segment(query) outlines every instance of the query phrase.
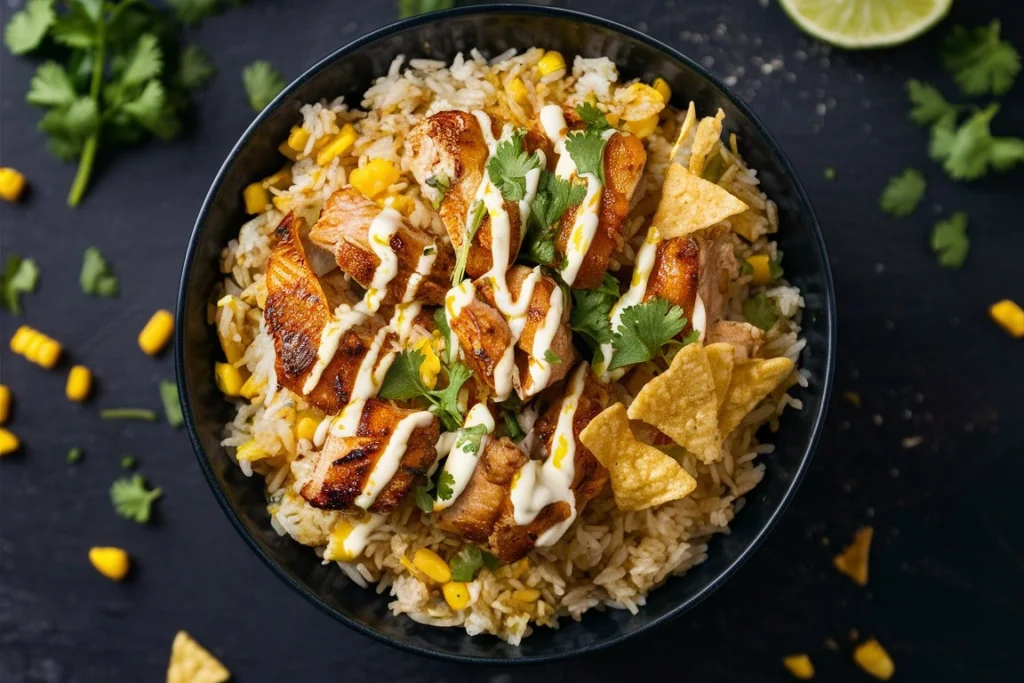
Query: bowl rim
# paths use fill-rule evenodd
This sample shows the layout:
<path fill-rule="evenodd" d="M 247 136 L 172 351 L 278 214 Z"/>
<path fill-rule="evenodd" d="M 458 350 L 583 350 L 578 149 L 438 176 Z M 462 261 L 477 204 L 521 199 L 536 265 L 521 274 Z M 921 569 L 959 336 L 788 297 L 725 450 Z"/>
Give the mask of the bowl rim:
<path fill-rule="evenodd" d="M 181 274 L 175 311 L 174 360 L 177 385 L 188 435 L 196 458 L 207 482 L 219 504 L 238 533 L 274 574 L 324 613 L 359 633 L 406 652 L 451 662 L 493 665 L 517 665 L 553 662 L 607 649 L 672 621 L 697 605 L 713 593 L 749 559 L 776 525 L 791 502 L 806 473 L 821 436 L 834 380 L 837 326 L 834 285 L 829 259 L 820 225 L 800 178 L 780 146 L 756 113 L 720 79 L 691 58 L 669 45 L 618 22 L 576 10 L 510 3 L 462 7 L 429 13 L 394 22 L 374 30 L 336 49 L 317 61 L 291 82 L 247 127 L 222 163 L 203 201 L 190 237 Z M 186 383 L 184 348 L 186 310 L 185 301 L 203 225 L 220 191 L 226 175 L 237 157 L 266 119 L 290 99 L 300 86 L 348 54 L 364 46 L 384 39 L 402 30 L 458 17 L 497 14 L 553 16 L 605 28 L 646 45 L 681 63 L 712 83 L 753 125 L 777 160 L 779 168 L 793 183 L 797 199 L 810 221 L 815 250 L 821 255 L 824 299 L 825 372 L 820 382 L 821 401 L 813 420 L 811 432 L 793 477 L 767 520 L 737 556 L 702 588 L 674 606 L 663 615 L 629 631 L 618 633 L 599 642 L 559 652 L 525 657 L 480 657 L 449 652 L 404 642 L 337 611 L 305 586 L 294 579 L 268 555 L 255 536 L 251 534 L 219 485 L 196 427 Z"/>

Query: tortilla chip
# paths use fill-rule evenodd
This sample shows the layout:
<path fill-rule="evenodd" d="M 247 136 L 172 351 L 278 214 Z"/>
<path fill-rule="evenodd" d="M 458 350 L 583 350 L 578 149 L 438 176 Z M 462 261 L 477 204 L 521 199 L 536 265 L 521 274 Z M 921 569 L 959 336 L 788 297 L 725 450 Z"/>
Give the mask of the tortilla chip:
<path fill-rule="evenodd" d="M 676 161 L 676 156 L 684 141 L 689 134 L 696 120 L 695 109 L 694 103 L 690 101 L 685 118 L 681 125 L 677 139 L 673 146 L 669 157 L 670 161 Z"/>
<path fill-rule="evenodd" d="M 714 462 L 721 457 L 721 436 L 718 429 L 718 406 L 715 381 L 704 346 L 696 343 L 687 345 L 676 354 L 669 368 L 646 384 L 629 407 L 628 416 L 656 427 L 680 446 L 694 454 L 704 463 Z"/>
<path fill-rule="evenodd" d="M 857 584 L 861 586 L 866 586 L 868 582 L 869 555 L 874 529 L 870 526 L 865 526 L 856 532 L 852 543 L 844 549 L 842 553 L 834 557 L 833 562 L 836 569 L 849 577 Z"/>
<path fill-rule="evenodd" d="M 732 231 L 741 236 L 750 242 L 754 242 L 759 237 L 770 232 L 770 225 L 767 219 L 759 215 L 752 210 L 746 210 L 732 217 L 730 221 Z"/>
<path fill-rule="evenodd" d="M 725 115 L 720 108 L 715 117 L 706 117 L 701 119 L 697 127 L 689 161 L 689 171 L 696 176 L 701 176 L 705 168 L 708 156 L 714 151 L 721 138 L 723 127 L 722 122 Z"/>
<path fill-rule="evenodd" d="M 735 363 L 728 392 L 719 413 L 719 427 L 723 437 L 727 437 L 743 420 L 793 369 L 793 362 L 785 357 L 767 359 L 751 359 Z"/>
<path fill-rule="evenodd" d="M 229 680 L 231 675 L 221 662 L 193 639 L 184 631 L 179 631 L 174 638 L 169 666 L 167 674 L 167 683 L 222 683 Z"/>
<path fill-rule="evenodd" d="M 728 343 L 716 343 L 705 346 L 705 352 L 707 356 L 713 378 L 718 410 L 720 409 L 725 399 L 730 383 L 735 360 L 735 352 L 733 346 Z"/>
<path fill-rule="evenodd" d="M 653 225 L 657 227 L 664 238 L 681 237 L 716 224 L 748 209 L 747 205 L 718 185 L 702 179 L 686 170 L 682 165 L 674 163 L 668 167 L 662 190 L 662 196 L 653 220 Z"/>
<path fill-rule="evenodd" d="M 580 440 L 609 471 L 611 486 L 616 504 L 622 511 L 637 511 L 686 497 L 696 488 L 696 481 L 676 460 L 654 447 L 638 441 L 631 432 L 625 407 L 617 402 L 597 415 L 580 434 Z"/>

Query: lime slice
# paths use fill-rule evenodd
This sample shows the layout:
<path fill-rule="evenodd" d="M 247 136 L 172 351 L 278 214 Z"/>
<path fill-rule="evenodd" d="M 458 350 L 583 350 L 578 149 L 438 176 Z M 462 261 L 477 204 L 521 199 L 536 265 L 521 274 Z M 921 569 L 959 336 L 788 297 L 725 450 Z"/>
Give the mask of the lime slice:
<path fill-rule="evenodd" d="M 827 43 L 846 48 L 866 48 L 890 46 L 906 42 L 926 31 L 944 17 L 950 8 L 952 0 L 779 0 L 780 4 L 794 22 L 809 34 Z"/>

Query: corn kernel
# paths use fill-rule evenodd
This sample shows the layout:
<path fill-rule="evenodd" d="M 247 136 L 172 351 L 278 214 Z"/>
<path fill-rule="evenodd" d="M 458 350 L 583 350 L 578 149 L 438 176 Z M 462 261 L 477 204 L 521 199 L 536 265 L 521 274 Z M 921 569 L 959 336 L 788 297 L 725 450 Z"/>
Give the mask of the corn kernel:
<path fill-rule="evenodd" d="M 348 562 L 356 558 L 359 553 L 345 548 L 345 542 L 355 528 L 352 522 L 347 519 L 342 518 L 335 525 L 331 531 L 328 544 L 324 551 L 324 559 L 330 561 Z"/>
<path fill-rule="evenodd" d="M 13 168 L 3 167 L 0 170 L 0 198 L 10 202 L 14 202 L 18 200 L 24 191 L 25 185 L 25 179 L 23 174 Z"/>
<path fill-rule="evenodd" d="M 246 379 L 239 391 L 239 395 L 251 401 L 258 396 L 264 387 L 265 383 L 256 379 L 255 374 Z"/>
<path fill-rule="evenodd" d="M 392 208 L 405 216 L 409 216 L 415 207 L 415 203 L 412 199 L 403 195 L 392 195 L 377 201 L 382 208 Z"/>
<path fill-rule="evenodd" d="M 293 149 L 289 146 L 287 142 L 283 142 L 278 146 L 278 151 L 285 157 L 291 161 L 296 161 L 299 157 L 299 152 Z"/>
<path fill-rule="evenodd" d="M 310 137 L 310 133 L 303 126 L 294 126 L 290 132 L 286 143 L 287 147 L 297 153 L 303 153 Z"/>
<path fill-rule="evenodd" d="M 636 121 L 626 121 L 623 125 L 623 129 L 628 132 L 633 134 L 642 139 L 647 137 L 652 134 L 657 127 L 659 120 L 659 114 L 654 114 L 646 118 Z"/>
<path fill-rule="evenodd" d="M 290 166 L 286 166 L 277 172 L 263 179 L 261 183 L 264 188 L 273 188 L 281 190 L 287 189 L 291 185 L 292 175 Z"/>
<path fill-rule="evenodd" d="M 440 360 L 434 351 L 432 344 L 432 339 L 424 337 L 413 346 L 413 350 L 418 350 L 424 355 L 424 359 L 419 368 L 421 381 L 426 385 L 428 389 L 433 389 L 436 384 L 438 374 L 441 368 Z"/>
<path fill-rule="evenodd" d="M 130 567 L 130 561 L 127 552 L 120 548 L 114 547 L 94 547 L 89 550 L 88 557 L 95 569 L 104 576 L 114 581 L 121 581 L 127 574 Z"/>
<path fill-rule="evenodd" d="M 60 343 L 35 329 L 22 324 L 17 330 L 10 341 L 10 348 L 16 353 L 24 357 L 31 362 L 48 369 L 53 368 L 59 360 L 62 350 Z"/>
<path fill-rule="evenodd" d="M 540 598 L 541 594 L 539 590 L 531 588 L 526 588 L 513 591 L 511 596 L 514 601 L 525 603 L 535 602 Z"/>
<path fill-rule="evenodd" d="M 467 584 L 462 582 L 449 582 L 443 585 L 442 590 L 445 599 L 448 604 L 453 610 L 458 611 L 464 609 L 470 603 L 470 593 Z"/>
<path fill-rule="evenodd" d="M 80 365 L 73 366 L 68 375 L 66 386 L 66 395 L 69 400 L 79 402 L 83 401 L 87 398 L 91 388 L 92 380 L 91 372 L 87 367 Z"/>
<path fill-rule="evenodd" d="M 747 258 L 746 261 L 753 269 L 751 283 L 755 285 L 768 285 L 772 280 L 770 265 L 770 257 L 767 255 L 754 255 Z"/>
<path fill-rule="evenodd" d="M 249 184 L 243 191 L 243 197 L 246 213 L 252 215 L 261 213 L 267 210 L 270 200 L 270 194 L 261 182 Z"/>
<path fill-rule="evenodd" d="M 277 210 L 283 213 L 287 213 L 290 209 L 291 204 L 291 200 L 287 197 L 283 195 L 275 195 L 272 200 L 272 204 Z"/>
<path fill-rule="evenodd" d="M 330 140 L 318 153 L 316 159 L 316 163 L 321 166 L 327 165 L 336 158 L 347 151 L 351 148 L 358 136 L 354 128 L 351 124 L 345 124 L 339 133 Z"/>
<path fill-rule="evenodd" d="M 529 93 L 524 83 L 521 78 L 516 77 L 508 84 L 507 89 L 509 94 L 515 102 L 522 106 L 526 104 L 529 100 Z"/>
<path fill-rule="evenodd" d="M 438 554 L 427 548 L 421 548 L 413 555 L 413 563 L 415 567 L 425 575 L 437 583 L 444 584 L 451 580 L 451 572 L 449 566 Z"/>
<path fill-rule="evenodd" d="M 1012 300 L 1004 299 L 992 305 L 989 310 L 990 315 L 994 321 L 1010 334 L 1013 338 L 1020 338 L 1024 337 L 1024 310 Z"/>
<path fill-rule="evenodd" d="M 790 655 L 783 658 L 783 664 L 790 672 L 794 677 L 803 680 L 811 680 L 814 676 L 814 667 L 809 657 L 805 654 Z"/>
<path fill-rule="evenodd" d="M 298 438 L 312 441 L 319 425 L 319 422 L 313 418 L 307 417 L 301 417 L 296 426 L 296 431 Z"/>
<path fill-rule="evenodd" d="M 658 77 L 653 80 L 652 86 L 661 96 L 664 102 L 668 103 L 671 99 L 672 92 L 671 88 L 665 79 Z"/>
<path fill-rule="evenodd" d="M 400 170 L 391 162 L 384 159 L 373 159 L 365 167 L 354 169 L 349 176 L 349 182 L 357 190 L 369 198 L 373 199 L 386 191 L 388 187 L 397 182 L 400 176 Z"/>
<path fill-rule="evenodd" d="M 9 418 L 12 399 L 11 390 L 5 385 L 0 384 L 0 425 L 5 424 Z"/>
<path fill-rule="evenodd" d="M 240 396 L 244 381 L 239 370 L 232 365 L 227 363 L 216 363 L 215 368 L 215 379 L 216 385 L 221 392 L 228 396 Z"/>
<path fill-rule="evenodd" d="M 867 673 L 880 680 L 889 680 L 894 675 L 894 663 L 886 651 L 877 640 L 872 639 L 857 647 L 853 654 L 854 661 Z"/>
<path fill-rule="evenodd" d="M 566 68 L 566 63 L 562 54 L 556 51 L 547 51 L 537 64 L 537 68 L 542 77 L 546 77 L 560 72 L 564 75 Z"/>
<path fill-rule="evenodd" d="M 141 349 L 147 354 L 153 356 L 159 353 L 169 341 L 174 331 L 174 318 L 169 311 L 161 309 L 156 311 L 139 334 L 138 343 Z"/>
<path fill-rule="evenodd" d="M 240 461 L 248 461 L 250 462 L 263 459 L 270 455 L 259 447 L 254 438 L 236 447 L 236 459 Z"/>
<path fill-rule="evenodd" d="M 5 456 L 15 452 L 20 448 L 20 440 L 11 432 L 0 427 L 0 456 Z"/>

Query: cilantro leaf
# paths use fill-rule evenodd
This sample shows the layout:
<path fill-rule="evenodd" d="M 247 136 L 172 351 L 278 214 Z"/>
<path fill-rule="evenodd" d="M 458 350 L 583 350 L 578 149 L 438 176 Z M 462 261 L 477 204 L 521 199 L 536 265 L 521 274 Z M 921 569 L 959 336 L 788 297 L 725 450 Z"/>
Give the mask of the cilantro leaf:
<path fill-rule="evenodd" d="M 882 210 L 894 216 L 906 216 L 912 213 L 916 208 L 924 195 L 926 187 L 926 181 L 922 174 L 915 169 L 910 168 L 905 170 L 901 175 L 894 176 L 890 179 L 881 196 L 879 202 Z"/>
<path fill-rule="evenodd" d="M 466 582 L 472 581 L 481 569 L 486 567 L 490 571 L 496 571 L 501 565 L 500 561 L 490 553 L 472 545 L 466 545 L 459 553 L 452 557 L 449 563 L 453 581 Z"/>
<path fill-rule="evenodd" d="M 669 303 L 666 299 L 656 298 L 647 302 L 628 307 L 622 311 L 619 327 L 612 336 L 613 355 L 608 366 L 609 370 L 647 361 L 656 355 L 661 346 L 679 334 L 687 323 L 683 309 Z"/>
<path fill-rule="evenodd" d="M 444 306 L 435 309 L 434 316 L 435 325 L 445 341 L 445 349 L 446 363 L 451 364 L 455 359 L 455 355 L 456 347 L 452 339 L 452 332 L 448 323 Z"/>
<path fill-rule="evenodd" d="M 586 195 L 587 188 L 585 183 L 577 180 L 566 180 L 546 170 L 542 170 L 537 194 L 531 206 L 529 225 L 521 252 L 525 258 L 536 263 L 553 266 L 558 257 L 556 242 L 558 227 L 566 211 L 571 207 L 578 205 Z"/>
<path fill-rule="evenodd" d="M 446 471 L 442 471 L 437 482 L 436 491 L 437 499 L 448 501 L 453 497 L 454 489 L 455 479 L 451 472 Z"/>
<path fill-rule="evenodd" d="M 5 29 L 4 40 L 12 54 L 19 55 L 32 51 L 39 46 L 56 17 L 53 7 L 53 0 L 28 0 L 22 10 L 13 14 Z"/>
<path fill-rule="evenodd" d="M 15 253 L 8 256 L 6 266 L 0 274 L 0 287 L 2 287 L 2 297 L 0 303 L 15 314 L 21 314 L 20 298 L 21 294 L 30 293 L 34 291 L 38 281 L 40 271 L 35 261 L 31 259 L 23 259 Z"/>
<path fill-rule="evenodd" d="M 518 443 L 526 436 L 518 420 L 518 415 L 521 409 L 521 402 L 517 395 L 513 392 L 508 399 L 500 404 L 503 418 L 509 438 L 514 442 Z"/>
<path fill-rule="evenodd" d="M 73 83 L 63 66 L 51 61 L 48 61 L 39 66 L 31 81 L 26 101 L 32 105 L 47 107 L 66 107 L 71 105 L 78 96 Z"/>
<path fill-rule="evenodd" d="M 964 212 L 956 212 L 948 219 L 937 222 L 934 226 L 930 241 L 932 249 L 937 255 L 939 264 L 948 268 L 958 269 L 963 265 L 969 250 L 970 242 L 966 234 L 968 219 Z"/>
<path fill-rule="evenodd" d="M 963 92 L 970 95 L 994 94 L 1000 96 L 1009 90 L 1021 68 L 1020 54 L 1009 42 L 1000 40 L 1000 20 L 993 20 L 990 25 L 970 28 L 955 26 L 943 43 L 942 55 L 944 66 L 948 69 Z"/>
<path fill-rule="evenodd" d="M 430 513 L 433 511 L 434 503 L 434 498 L 430 492 L 430 485 L 416 485 L 414 489 L 414 496 L 417 507 L 421 509 L 423 512 Z"/>
<path fill-rule="evenodd" d="M 959 109 L 957 105 L 950 104 L 932 84 L 911 79 L 907 82 L 906 87 L 909 99 L 912 105 L 910 116 L 912 120 L 920 125 L 930 125 L 938 122 L 948 116 L 955 116 Z"/>
<path fill-rule="evenodd" d="M 549 349 L 544 352 L 544 358 L 548 363 L 553 364 L 558 364 L 562 363 L 562 358 Z"/>
<path fill-rule="evenodd" d="M 406 18 L 429 12 L 455 7 L 455 0 L 399 0 L 399 18 Z"/>
<path fill-rule="evenodd" d="M 782 279 L 784 275 L 784 271 L 781 264 L 783 256 L 783 252 L 779 251 L 776 258 L 769 261 L 769 273 L 772 280 L 777 280 Z"/>
<path fill-rule="evenodd" d="M 603 131 L 612 128 L 607 119 L 605 114 L 599 110 L 596 106 L 588 102 L 584 102 L 576 107 L 576 112 L 582 121 L 586 124 L 589 129 L 597 131 Z"/>
<path fill-rule="evenodd" d="M 589 129 L 584 132 L 569 133 L 565 143 L 565 149 L 575 164 L 579 175 L 589 174 L 596 175 L 604 184 L 604 173 L 603 154 L 607 140 L 601 132 L 593 129 Z"/>
<path fill-rule="evenodd" d="M 80 275 L 80 285 L 83 293 L 106 297 L 112 297 L 117 295 L 119 291 L 119 282 L 99 250 L 95 247 L 89 247 L 84 251 L 82 269 Z"/>
<path fill-rule="evenodd" d="M 81 461 L 83 456 L 83 452 L 81 448 L 77 447 L 73 447 L 66 453 L 66 462 L 69 464 L 76 464 Z"/>
<path fill-rule="evenodd" d="M 589 290 L 573 290 L 574 305 L 570 317 L 570 328 L 580 334 L 591 348 L 597 348 L 601 345 L 612 341 L 610 318 L 611 311 L 619 297 L 617 279 L 606 273 L 599 289 Z"/>
<path fill-rule="evenodd" d="M 396 400 L 407 400 L 428 395 L 429 391 L 422 381 L 419 370 L 426 357 L 420 350 L 406 350 L 397 356 L 388 370 L 378 392 L 380 398 Z"/>
<path fill-rule="evenodd" d="M 49 34 L 56 42 L 68 47 L 82 49 L 94 47 L 98 39 L 97 30 L 97 15 L 93 6 L 87 10 L 83 3 L 75 2 L 70 4 L 68 13 L 56 18 L 50 29 Z"/>
<path fill-rule="evenodd" d="M 437 412 L 443 424 L 448 431 L 453 431 L 462 425 L 464 418 L 458 400 L 458 395 L 462 387 L 472 375 L 472 371 L 466 366 L 457 362 L 448 367 L 448 386 L 443 389 L 430 391 L 428 397 L 437 407 Z"/>
<path fill-rule="evenodd" d="M 452 285 L 457 286 L 464 278 L 470 249 L 474 238 L 487 212 L 486 206 L 482 200 L 476 200 L 470 208 L 469 224 L 459 247 L 452 275 Z"/>
<path fill-rule="evenodd" d="M 117 513 L 121 516 L 139 523 L 147 523 L 151 515 L 151 508 L 154 501 L 161 496 L 162 490 L 158 488 L 150 490 L 146 487 L 143 477 L 138 473 L 130 477 L 126 477 L 116 480 L 112 485 L 110 491 L 110 497 Z"/>
<path fill-rule="evenodd" d="M 119 75 L 119 87 L 126 88 L 141 85 L 158 76 L 163 71 L 163 57 L 157 37 L 149 32 L 140 36 L 132 52 Z"/>
<path fill-rule="evenodd" d="M 760 292 L 744 302 L 742 309 L 744 317 L 749 323 L 761 329 L 766 331 L 772 328 L 779 317 L 779 313 L 775 302 L 767 296 L 764 292 Z"/>
<path fill-rule="evenodd" d="M 202 88 L 216 74 L 216 70 L 205 53 L 197 45 L 189 45 L 182 52 L 179 59 L 177 77 L 177 82 L 186 89 L 193 90 Z"/>
<path fill-rule="evenodd" d="M 500 143 L 487 163 L 487 170 L 490 180 L 499 190 L 506 201 L 519 202 L 526 196 L 526 176 L 531 170 L 539 169 L 542 165 L 540 157 L 537 153 L 529 154 L 524 150 L 523 144 L 524 132 L 517 131 L 512 134 L 510 138 Z"/>
<path fill-rule="evenodd" d="M 193 25 L 211 16 L 217 12 L 218 8 L 218 0 L 168 0 L 168 4 L 171 6 L 179 20 L 186 25 Z"/>
<path fill-rule="evenodd" d="M 159 391 L 164 410 L 166 420 L 170 426 L 177 428 L 183 425 L 184 421 L 176 383 L 174 380 L 161 380 L 159 387 Z"/>
<path fill-rule="evenodd" d="M 255 111 L 259 112 L 266 108 L 270 103 L 285 87 L 285 83 L 280 73 L 268 62 L 264 60 L 258 60 L 245 67 L 242 74 L 243 82 L 250 105 Z"/>
<path fill-rule="evenodd" d="M 986 175 L 990 169 L 1007 170 L 1024 161 L 1024 141 L 1019 138 L 993 137 L 990 130 L 990 123 L 1000 107 L 996 104 L 991 104 L 986 109 L 976 112 L 957 128 L 954 117 L 947 116 L 933 127 L 929 153 L 934 160 L 942 162 L 944 170 L 954 179 L 975 179 Z"/>

